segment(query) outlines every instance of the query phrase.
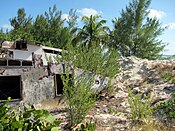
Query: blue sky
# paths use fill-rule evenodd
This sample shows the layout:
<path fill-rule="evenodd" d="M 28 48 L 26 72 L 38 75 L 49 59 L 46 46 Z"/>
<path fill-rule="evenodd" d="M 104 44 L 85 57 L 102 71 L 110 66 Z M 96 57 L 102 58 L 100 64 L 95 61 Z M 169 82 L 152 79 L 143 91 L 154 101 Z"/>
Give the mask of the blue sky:
<path fill-rule="evenodd" d="M 0 12 L 0 28 L 3 28 L 4 30 L 12 28 L 10 26 L 9 19 L 17 15 L 17 10 L 20 8 L 25 8 L 27 15 L 32 15 L 30 16 L 36 17 L 37 14 L 41 14 L 48 10 L 49 7 L 53 7 L 54 4 L 56 4 L 58 10 L 62 10 L 63 16 L 65 18 L 66 18 L 69 11 L 72 8 L 77 10 L 77 13 L 80 17 L 84 15 L 91 15 L 101 14 L 103 19 L 105 19 L 109 22 L 106 24 L 112 28 L 112 24 L 111 20 L 115 18 L 115 17 L 119 17 L 120 15 L 121 10 L 125 8 L 126 6 L 131 0 L 1 0 L 0 3 L 1 7 Z M 167 51 L 164 52 L 164 54 L 169 55 L 175 54 L 175 10 L 174 6 L 175 4 L 175 0 L 152 0 L 152 2 L 150 8 L 150 12 L 149 16 L 151 17 L 155 17 L 161 21 L 163 27 L 164 26 L 168 26 L 168 29 L 164 32 L 162 36 L 160 36 L 160 39 L 169 44 L 166 48 Z"/>

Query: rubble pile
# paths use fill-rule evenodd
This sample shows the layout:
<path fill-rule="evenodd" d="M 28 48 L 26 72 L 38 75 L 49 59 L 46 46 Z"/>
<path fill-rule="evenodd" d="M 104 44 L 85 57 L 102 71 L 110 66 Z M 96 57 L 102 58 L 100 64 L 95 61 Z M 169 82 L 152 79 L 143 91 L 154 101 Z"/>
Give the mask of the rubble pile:
<path fill-rule="evenodd" d="M 174 73 L 175 73 L 175 61 L 171 60 L 154 60 L 140 59 L 133 56 L 131 57 L 122 58 L 121 63 L 122 67 L 120 73 L 116 74 L 116 76 L 112 79 L 112 83 L 114 90 L 115 91 L 110 94 L 104 91 L 101 94 L 100 100 L 96 103 L 96 107 L 93 109 L 91 111 L 87 117 L 88 118 L 94 119 L 95 122 L 96 120 L 97 126 L 97 130 L 109 131 L 114 130 L 129 130 L 130 125 L 132 124 L 130 120 L 129 121 L 130 107 L 128 100 L 128 89 L 130 89 L 132 93 L 138 94 L 136 93 L 145 94 L 151 94 L 151 95 L 153 99 L 153 105 L 155 105 L 161 102 L 171 99 L 171 94 L 175 92 L 175 84 L 165 80 L 162 76 L 162 74 L 168 71 Z"/>

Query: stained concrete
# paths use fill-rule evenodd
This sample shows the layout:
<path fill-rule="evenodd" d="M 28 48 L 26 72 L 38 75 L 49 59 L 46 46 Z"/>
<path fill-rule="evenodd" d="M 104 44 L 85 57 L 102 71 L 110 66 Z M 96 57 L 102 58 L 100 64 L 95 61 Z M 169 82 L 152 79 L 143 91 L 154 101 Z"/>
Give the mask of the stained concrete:
<path fill-rule="evenodd" d="M 45 99 L 55 98 L 55 88 L 54 79 L 54 75 L 50 76 L 48 76 L 47 67 L 43 67 L 39 68 L 6 68 L 0 69 L 0 73 L 1 72 L 0 76 L 16 76 L 20 75 L 22 84 L 21 85 L 21 93 L 22 99 L 16 101 L 15 103 L 24 104 L 37 104 L 44 100 Z"/>
<path fill-rule="evenodd" d="M 47 67 L 33 68 L 35 67 L 22 67 L 0 68 L 0 76 L 15 76 L 20 75 L 21 77 L 22 86 L 21 87 L 21 93 L 22 99 L 15 102 L 19 104 L 19 105 L 32 104 L 38 104 L 44 100 L 47 99 L 52 99 L 56 97 L 56 91 L 55 78 L 55 74 L 63 74 L 65 69 L 64 65 L 60 64 L 50 65 Z M 107 87 L 108 81 L 105 77 L 101 76 L 96 76 L 94 82 L 94 84 L 92 88 L 96 90 L 101 90 Z M 83 76 L 83 70 L 77 69 L 76 70 L 76 76 Z M 92 73 L 90 73 L 89 77 L 91 77 Z"/>

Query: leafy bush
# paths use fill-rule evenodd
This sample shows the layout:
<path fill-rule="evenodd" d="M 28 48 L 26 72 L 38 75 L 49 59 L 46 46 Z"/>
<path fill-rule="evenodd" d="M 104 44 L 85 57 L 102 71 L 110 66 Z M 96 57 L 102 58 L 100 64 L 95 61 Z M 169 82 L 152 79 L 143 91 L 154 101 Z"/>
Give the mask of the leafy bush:
<path fill-rule="evenodd" d="M 93 72 L 95 74 L 99 74 L 108 77 L 113 77 L 116 73 L 117 75 L 120 65 L 118 61 L 119 55 L 119 54 L 117 50 L 111 50 L 113 49 L 108 50 L 104 47 L 96 46 L 95 44 L 91 46 L 93 47 L 88 48 L 83 46 L 73 47 L 73 46 L 68 44 L 66 52 L 64 49 L 62 52 L 62 58 L 58 55 L 56 59 L 58 63 L 62 62 L 64 61 L 73 63 L 75 67 L 86 70 L 87 71 Z"/>
<path fill-rule="evenodd" d="M 173 131 L 174 129 L 168 124 L 163 123 L 160 121 L 153 118 L 147 118 L 143 120 L 142 123 L 138 123 L 134 124 L 135 125 L 131 127 L 130 130 L 131 131 Z"/>
<path fill-rule="evenodd" d="M 95 131 L 96 127 L 96 124 L 91 122 L 90 120 L 89 124 L 87 121 L 85 124 L 81 124 L 80 127 L 81 128 L 74 128 L 73 131 Z"/>
<path fill-rule="evenodd" d="M 62 57 L 61 59 L 59 55 L 55 58 L 58 64 L 59 63 L 66 63 L 66 77 L 63 74 L 62 78 L 64 87 L 64 94 L 67 100 L 69 117 L 70 117 L 70 126 L 74 126 L 80 123 L 85 117 L 88 111 L 94 106 L 96 99 L 96 95 L 92 89 L 91 88 L 93 84 L 94 80 L 94 75 L 101 75 L 107 77 L 112 77 L 116 74 L 118 73 L 119 65 L 118 61 L 119 54 L 118 56 L 118 51 L 114 50 L 108 50 L 103 47 L 92 44 L 92 46 L 91 47 L 81 46 L 81 45 L 74 47 L 71 45 L 67 45 L 67 49 L 62 51 Z M 75 70 L 76 68 L 83 69 L 84 73 L 83 72 L 83 76 L 77 76 L 73 74 L 75 74 Z M 69 74 L 70 72 L 71 71 L 74 78 L 70 78 Z M 67 68 L 68 68 L 71 67 L 71 70 Z"/>
<path fill-rule="evenodd" d="M 175 75 L 175 74 L 172 73 L 172 71 L 168 71 L 170 72 L 161 73 L 161 77 L 166 81 L 171 82 L 169 83 L 175 84 L 175 77 L 174 79 Z"/>
<path fill-rule="evenodd" d="M 26 106 L 22 109 L 20 108 L 17 110 L 13 109 L 12 107 L 8 105 L 9 100 L 10 102 L 10 97 L 7 102 L 5 102 L 1 105 L 0 106 L 0 131 L 12 131 L 16 130 L 21 131 L 39 131 L 43 130 L 48 131 L 46 130 L 56 131 L 58 130 L 56 126 L 60 124 L 60 122 L 55 119 L 47 110 L 36 110 L 28 106 Z"/>
<path fill-rule="evenodd" d="M 159 104 L 156 111 L 159 113 L 163 113 L 163 115 L 165 115 L 170 118 L 173 118 L 174 120 L 175 116 L 175 94 L 172 94 L 172 99 L 168 101 L 160 103 L 160 106 Z"/>
<path fill-rule="evenodd" d="M 163 77 L 165 81 L 170 81 L 173 76 L 172 73 L 168 72 L 164 72 L 166 73 L 161 73 L 161 77 Z"/>
<path fill-rule="evenodd" d="M 115 109 L 111 108 L 107 109 L 110 111 L 108 112 L 115 115 L 119 115 L 122 114 Z"/>
<path fill-rule="evenodd" d="M 94 105 L 96 100 L 96 96 L 92 90 L 90 88 L 92 85 L 93 77 L 92 77 L 89 79 L 88 80 L 86 76 L 84 77 L 74 78 L 74 80 L 71 78 L 70 77 L 69 73 L 66 73 L 66 76 L 63 75 L 62 77 L 64 88 L 64 94 L 67 100 L 68 108 L 68 112 L 70 119 L 70 126 L 75 126 L 80 123 L 84 119 L 87 114 L 87 113 Z"/>
<path fill-rule="evenodd" d="M 131 116 L 130 116 L 133 121 L 139 121 L 152 115 L 153 111 L 153 107 L 151 107 L 151 100 L 149 96 L 147 96 L 143 99 L 141 99 L 141 94 L 135 94 L 137 95 L 133 94 L 129 89 L 129 99 L 128 99 L 131 109 Z"/>

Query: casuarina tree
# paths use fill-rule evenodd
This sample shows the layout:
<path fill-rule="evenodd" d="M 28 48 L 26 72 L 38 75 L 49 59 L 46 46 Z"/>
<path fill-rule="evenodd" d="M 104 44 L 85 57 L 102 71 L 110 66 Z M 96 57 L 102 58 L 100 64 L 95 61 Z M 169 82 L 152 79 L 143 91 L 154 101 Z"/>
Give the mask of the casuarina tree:
<path fill-rule="evenodd" d="M 132 0 L 126 8 L 127 9 L 123 10 L 122 9 L 121 16 L 118 18 L 113 19 L 114 29 L 115 30 L 111 31 L 111 37 L 110 46 L 118 49 L 123 56 L 129 56 L 133 55 L 142 58 L 152 59 L 156 59 L 160 57 L 165 45 L 162 41 L 158 39 L 158 36 L 160 36 L 164 30 L 161 25 L 158 19 L 148 17 L 149 11 L 149 7 L 151 3 L 151 0 Z"/>

